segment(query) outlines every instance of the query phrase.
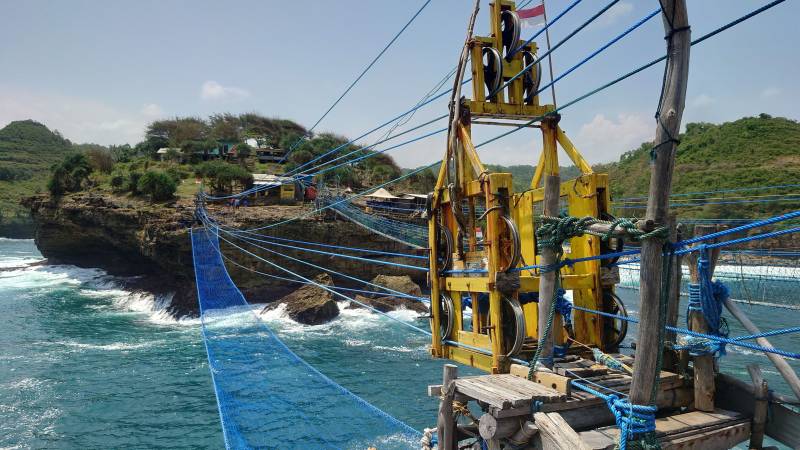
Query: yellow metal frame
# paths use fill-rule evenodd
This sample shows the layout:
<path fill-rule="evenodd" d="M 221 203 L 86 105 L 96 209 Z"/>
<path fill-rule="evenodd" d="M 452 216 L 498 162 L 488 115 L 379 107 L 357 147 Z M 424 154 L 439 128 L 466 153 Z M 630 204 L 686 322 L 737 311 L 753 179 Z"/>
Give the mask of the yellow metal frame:
<path fill-rule="evenodd" d="M 482 164 L 472 142 L 469 120 L 462 120 L 456 127 L 456 147 L 445 154 L 433 195 L 429 225 L 432 347 L 430 352 L 436 357 L 447 358 L 494 373 L 507 372 L 510 363 L 503 347 L 502 327 L 492 327 L 487 324 L 502 324 L 502 295 L 497 288 L 498 269 L 508 259 L 500 250 L 503 211 L 507 211 L 517 226 L 520 237 L 522 260 L 527 264 L 539 264 L 539 257 L 536 253 L 535 220 L 541 212 L 541 205 L 544 199 L 543 176 L 558 174 L 558 145 L 582 172 L 580 177 L 561 184 L 560 196 L 570 215 L 599 217 L 609 206 L 608 176 L 604 174 L 596 174 L 558 125 L 558 115 L 551 115 L 541 121 L 543 148 L 530 188 L 520 193 L 514 193 L 511 173 L 489 173 Z M 491 100 L 486 99 L 483 74 L 482 47 L 493 46 L 502 53 L 500 14 L 503 9 L 516 9 L 513 1 L 497 0 L 490 4 L 492 37 L 475 37 L 470 44 L 472 55 L 473 99 L 461 103 L 469 111 L 467 117 L 486 116 L 507 119 L 528 120 L 554 111 L 553 105 L 540 105 L 536 96 L 531 104 L 524 104 L 521 76 Z M 447 227 L 455 237 L 459 229 L 450 196 L 451 189 L 457 192 L 457 198 L 466 200 L 470 212 L 464 238 L 469 250 L 463 253 L 463 260 L 487 258 L 487 273 L 480 276 L 450 274 L 438 275 L 438 226 Z M 575 263 L 561 270 L 563 289 L 572 290 L 575 304 L 593 309 L 603 310 L 599 260 Z M 574 315 L 575 339 L 591 345 L 602 346 L 602 318 L 576 311 Z M 578 258 L 600 254 L 600 243 L 597 237 L 587 235 L 571 239 L 566 257 Z M 474 308 L 470 330 L 466 330 L 462 313 L 462 295 L 470 295 L 474 306 L 480 293 L 489 293 L 489 314 L 481 314 Z M 441 294 L 448 294 L 454 302 L 454 331 L 443 342 L 440 332 L 441 314 L 439 300 Z M 477 250 L 473 208 L 482 200 L 487 212 L 483 251 Z M 538 318 L 537 303 L 523 304 L 527 337 L 535 340 L 538 335 Z M 532 270 L 520 272 L 520 292 L 539 292 L 539 274 Z M 504 72 L 508 79 L 522 69 L 522 53 L 518 52 L 509 62 L 503 58 Z M 532 42 L 528 49 L 535 51 L 536 45 Z M 557 336 L 557 340 L 563 342 L 564 336 Z M 461 255 L 456 250 L 454 260 Z"/>

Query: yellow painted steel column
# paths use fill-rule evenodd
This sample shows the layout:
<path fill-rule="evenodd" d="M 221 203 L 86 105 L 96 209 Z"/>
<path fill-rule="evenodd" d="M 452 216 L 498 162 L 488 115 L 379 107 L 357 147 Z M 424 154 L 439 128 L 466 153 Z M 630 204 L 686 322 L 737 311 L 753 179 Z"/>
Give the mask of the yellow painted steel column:
<path fill-rule="evenodd" d="M 434 211 L 428 221 L 429 243 L 429 277 L 431 289 L 430 301 L 432 318 L 431 323 L 432 342 L 431 347 L 431 354 L 435 357 L 443 357 L 440 321 L 440 291 L 438 271 L 437 246 L 437 215 Z"/>

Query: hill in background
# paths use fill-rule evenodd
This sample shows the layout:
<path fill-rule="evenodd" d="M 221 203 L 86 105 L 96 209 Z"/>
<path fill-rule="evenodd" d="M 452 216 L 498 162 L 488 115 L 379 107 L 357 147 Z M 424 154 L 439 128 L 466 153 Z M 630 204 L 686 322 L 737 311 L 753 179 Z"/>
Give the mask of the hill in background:
<path fill-rule="evenodd" d="M 72 148 L 70 141 L 64 138 L 56 131 L 51 131 L 43 124 L 30 120 L 12 122 L 0 130 L 0 236 L 29 236 L 31 223 L 27 210 L 18 204 L 21 198 L 44 190 L 52 165 L 61 160 Z"/>
<path fill-rule="evenodd" d="M 689 123 L 681 136 L 676 159 L 672 191 L 677 194 L 782 185 L 800 184 L 800 125 L 797 121 L 762 114 L 716 125 L 708 123 Z M 800 200 L 778 202 L 765 196 L 776 194 L 800 193 L 800 188 L 789 188 L 747 192 L 715 193 L 676 197 L 672 202 L 679 204 L 706 203 L 698 206 L 680 207 L 678 216 L 705 218 L 746 218 L 763 217 L 800 209 Z M 596 166 L 594 170 L 609 172 L 613 196 L 616 201 L 631 197 L 646 197 L 649 184 L 652 143 L 644 143 L 638 148 L 622 155 L 619 162 Z M 640 216 L 644 213 L 643 208 L 626 208 L 617 211 L 617 215 Z"/>

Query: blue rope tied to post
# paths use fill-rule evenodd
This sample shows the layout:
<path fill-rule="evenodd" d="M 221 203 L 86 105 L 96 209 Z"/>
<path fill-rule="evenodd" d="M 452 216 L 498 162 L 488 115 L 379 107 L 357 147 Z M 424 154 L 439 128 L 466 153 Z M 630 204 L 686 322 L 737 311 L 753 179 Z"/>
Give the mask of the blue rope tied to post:
<path fill-rule="evenodd" d="M 687 327 L 690 320 L 689 316 L 692 311 L 697 311 L 701 312 L 708 326 L 708 334 L 715 336 L 727 337 L 728 333 L 725 320 L 721 317 L 723 304 L 729 296 L 729 290 L 721 281 L 711 281 L 711 267 L 708 249 L 705 245 L 701 247 L 697 265 L 700 283 L 693 283 L 688 286 L 689 299 L 687 309 Z M 679 350 L 688 349 L 691 356 L 698 356 L 709 354 L 717 354 L 721 356 L 725 355 L 725 343 L 697 337 L 688 337 L 684 345 L 677 345 L 672 348 Z"/>
<path fill-rule="evenodd" d="M 656 406 L 648 405 L 635 405 L 615 394 L 604 394 L 586 385 L 577 382 L 577 380 L 571 380 L 572 385 L 605 401 L 610 411 L 614 414 L 616 424 L 620 429 L 619 450 L 627 450 L 628 442 L 644 437 L 635 446 L 642 448 L 658 448 L 658 444 L 651 441 L 653 437 L 642 436 L 655 431 L 656 427 L 655 422 Z"/>
<path fill-rule="evenodd" d="M 555 302 L 555 310 L 563 319 L 563 325 L 570 335 L 572 335 L 572 304 L 565 297 L 566 292 L 562 287 L 556 291 Z M 558 358 L 566 356 L 567 352 L 570 347 L 571 343 L 568 339 L 563 345 L 554 345 L 553 350 L 553 356 Z"/>

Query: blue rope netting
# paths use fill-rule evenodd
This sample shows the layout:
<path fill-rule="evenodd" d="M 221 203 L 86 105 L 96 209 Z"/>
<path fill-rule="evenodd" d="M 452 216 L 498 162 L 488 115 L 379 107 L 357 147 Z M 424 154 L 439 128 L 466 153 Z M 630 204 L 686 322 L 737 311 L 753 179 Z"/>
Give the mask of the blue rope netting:
<path fill-rule="evenodd" d="M 426 248 L 428 244 L 428 231 L 426 226 L 414 224 L 367 213 L 360 208 L 348 202 L 339 202 L 340 199 L 328 198 L 320 198 L 320 201 L 323 205 L 328 206 L 341 216 L 369 230 L 381 235 L 413 247 L 420 248 Z"/>
<path fill-rule="evenodd" d="M 319 372 L 296 355 L 257 317 L 228 275 L 218 249 L 219 242 L 217 236 L 204 230 L 194 230 L 191 235 L 196 282 L 201 313 L 202 332 L 217 400 L 226 448 L 360 448 L 403 449 L 415 446 L 420 436 L 418 432 L 357 396 Z"/>

